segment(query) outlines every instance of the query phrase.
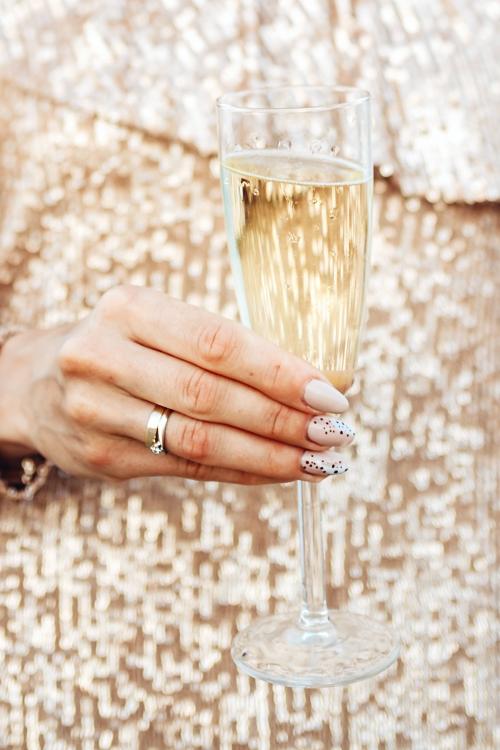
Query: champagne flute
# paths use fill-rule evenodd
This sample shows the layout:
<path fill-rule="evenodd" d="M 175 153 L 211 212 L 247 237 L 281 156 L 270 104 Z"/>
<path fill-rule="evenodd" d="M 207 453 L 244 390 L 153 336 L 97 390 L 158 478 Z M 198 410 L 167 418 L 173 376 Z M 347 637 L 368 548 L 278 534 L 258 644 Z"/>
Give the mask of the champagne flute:
<path fill-rule="evenodd" d="M 372 167 L 370 147 L 370 98 L 367 92 L 347 87 L 311 86 L 282 86 L 225 95 L 217 101 L 222 187 L 227 231 L 238 304 L 243 322 L 267 338 L 318 366 L 337 389 L 346 391 L 352 383 L 363 318 L 371 229 Z M 298 611 L 260 618 L 238 634 L 232 645 L 232 658 L 243 672 L 273 683 L 308 687 L 340 685 L 370 677 L 387 668 L 399 655 L 399 642 L 389 627 L 363 616 L 327 609 L 320 499 L 323 485 L 298 482 L 299 543 L 302 584 L 302 605 Z"/>

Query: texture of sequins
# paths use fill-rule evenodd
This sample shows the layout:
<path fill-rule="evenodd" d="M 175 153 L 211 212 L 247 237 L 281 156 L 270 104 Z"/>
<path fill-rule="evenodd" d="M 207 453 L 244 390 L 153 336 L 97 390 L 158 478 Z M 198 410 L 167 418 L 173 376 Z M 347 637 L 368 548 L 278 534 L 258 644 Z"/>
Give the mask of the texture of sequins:
<path fill-rule="evenodd" d="M 347 419 L 356 426 L 356 441 L 347 451 L 351 468 L 342 478 L 323 482 L 328 603 L 390 622 L 402 637 L 402 658 L 386 675 L 345 689 L 301 690 L 268 685 L 238 674 L 228 653 L 232 637 L 258 615 L 295 608 L 300 593 L 294 490 L 289 486 L 250 488 L 167 479 L 137 480 L 122 484 L 75 480 L 56 472 L 30 505 L 0 499 L 0 746 L 15 750 L 197 750 L 494 750 L 499 744 L 495 698 L 495 637 L 498 613 L 494 586 L 498 432 L 493 395 L 498 383 L 496 281 L 500 217 L 497 206 L 444 205 L 439 196 L 478 200 L 497 195 L 499 127 L 488 128 L 491 97 L 498 91 L 497 56 L 487 54 L 498 14 L 496 3 L 467 4 L 467 24 L 459 19 L 460 2 L 451 3 L 453 36 L 446 40 L 444 3 L 411 3 L 412 13 L 400 14 L 401 2 L 360 3 L 282 3 L 78 2 L 33 2 L 1 3 L 0 190 L 0 323 L 46 326 L 83 317 L 107 288 L 121 282 L 147 284 L 233 318 L 236 314 L 223 222 L 212 126 L 214 94 L 263 79 L 282 80 L 284 59 L 295 82 L 325 75 L 345 81 L 379 49 L 369 86 L 384 83 L 377 150 L 381 173 L 395 176 L 405 191 L 428 196 L 403 198 L 392 182 L 376 180 L 373 267 L 369 287 L 369 315 Z M 448 133 L 432 129 L 437 108 L 444 121 L 454 111 L 457 161 L 451 160 Z M 484 94 L 474 110 L 463 104 L 474 76 Z M 453 66 L 456 84 L 453 95 L 442 70 L 445 57 Z M 423 85 L 432 62 L 435 85 Z M 478 118 L 491 136 L 471 125 Z M 432 50 L 426 39 L 442 39 Z M 377 39 L 368 31 L 376 20 Z"/>
<path fill-rule="evenodd" d="M 161 138 L 170 137 L 209 155 L 216 153 L 217 142 L 214 100 L 224 92 L 276 83 L 336 83 L 364 86 L 373 94 L 374 158 L 382 176 L 395 178 L 404 194 L 424 196 L 429 202 L 500 200 L 500 130 L 497 125 L 500 102 L 500 71 L 497 30 L 500 19 L 499 4 L 491 1 L 443 0 L 271 0 L 112 0 L 38 0 L 0 0 L 0 74 L 39 94 L 114 123 L 127 123 Z"/>

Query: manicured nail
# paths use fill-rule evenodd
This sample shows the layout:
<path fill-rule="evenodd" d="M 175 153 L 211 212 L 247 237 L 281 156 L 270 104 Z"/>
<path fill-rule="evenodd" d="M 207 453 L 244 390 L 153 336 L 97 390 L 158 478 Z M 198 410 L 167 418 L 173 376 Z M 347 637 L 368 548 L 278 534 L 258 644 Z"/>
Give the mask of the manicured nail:
<path fill-rule="evenodd" d="M 309 423 L 307 433 L 308 438 L 319 445 L 332 446 L 348 445 L 353 441 L 355 434 L 351 427 L 341 420 L 325 415 L 313 417 Z"/>
<path fill-rule="evenodd" d="M 304 399 L 307 404 L 313 408 L 323 412 L 342 412 L 346 410 L 349 405 L 345 396 L 338 390 L 328 383 L 320 380 L 312 380 L 307 384 L 304 394 Z"/>
<path fill-rule="evenodd" d="M 308 451 L 304 452 L 301 461 L 301 467 L 307 473 L 318 476 L 323 475 L 331 475 L 344 473 L 348 470 L 348 466 L 343 460 L 340 453 L 329 450 L 324 452 L 316 452 Z"/>

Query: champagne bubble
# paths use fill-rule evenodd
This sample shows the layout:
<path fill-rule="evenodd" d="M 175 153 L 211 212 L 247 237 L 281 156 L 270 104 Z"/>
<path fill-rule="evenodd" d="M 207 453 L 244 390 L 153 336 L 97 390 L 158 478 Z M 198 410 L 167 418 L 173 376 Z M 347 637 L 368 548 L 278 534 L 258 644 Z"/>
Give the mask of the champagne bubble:
<path fill-rule="evenodd" d="M 333 145 L 332 147 L 331 145 L 330 151 L 333 156 L 337 156 L 338 155 L 340 151 L 340 147 L 337 145 Z"/>
<path fill-rule="evenodd" d="M 247 197 L 248 191 L 250 187 L 250 182 L 245 179 L 241 179 L 239 187 L 241 199 L 243 200 Z"/>
<path fill-rule="evenodd" d="M 334 210 L 330 210 L 329 213 L 329 219 L 331 220 L 335 220 L 336 218 L 336 212 Z"/>
<path fill-rule="evenodd" d="M 278 149 L 283 150 L 290 150 L 291 146 L 292 145 L 290 140 L 286 139 L 284 140 L 280 140 L 278 143 Z"/>
<path fill-rule="evenodd" d="M 258 196 L 259 195 L 259 191 L 258 187 L 254 187 L 252 191 L 252 192 L 254 196 Z"/>
<path fill-rule="evenodd" d="M 265 138 L 260 134 L 255 134 L 251 136 L 250 142 L 252 147 L 257 149 L 261 149 L 265 148 L 266 144 Z"/>
<path fill-rule="evenodd" d="M 311 153 L 320 153 L 323 149 L 323 144 L 320 140 L 316 139 L 315 139 L 311 141 L 310 145 L 310 149 Z"/>

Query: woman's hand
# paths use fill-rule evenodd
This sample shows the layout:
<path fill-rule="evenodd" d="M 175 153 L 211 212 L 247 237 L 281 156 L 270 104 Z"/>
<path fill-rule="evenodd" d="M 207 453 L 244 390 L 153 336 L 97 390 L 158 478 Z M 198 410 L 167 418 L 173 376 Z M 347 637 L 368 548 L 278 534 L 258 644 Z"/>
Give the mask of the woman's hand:
<path fill-rule="evenodd" d="M 253 484 L 314 478 L 347 470 L 339 454 L 327 447 L 350 444 L 354 433 L 342 422 L 323 413 L 345 411 L 349 402 L 311 365 L 269 343 L 241 325 L 146 288 L 122 286 L 105 293 L 93 311 L 82 321 L 47 331 L 30 331 L 9 339 L 0 357 L 0 443 L 43 454 L 71 475 L 121 479 L 151 475 L 171 475 L 201 479 Z M 167 454 L 154 455 L 144 446 L 146 423 L 155 403 L 173 410 L 166 428 Z"/>

